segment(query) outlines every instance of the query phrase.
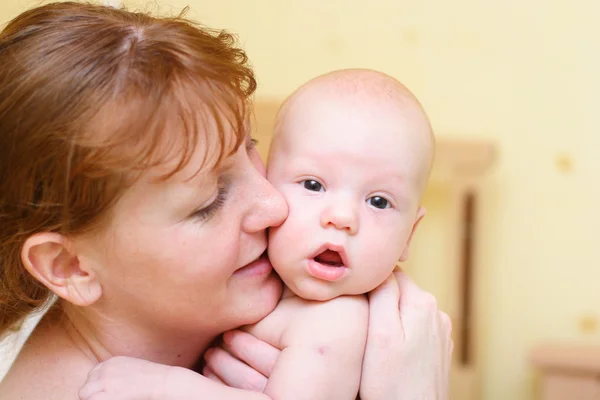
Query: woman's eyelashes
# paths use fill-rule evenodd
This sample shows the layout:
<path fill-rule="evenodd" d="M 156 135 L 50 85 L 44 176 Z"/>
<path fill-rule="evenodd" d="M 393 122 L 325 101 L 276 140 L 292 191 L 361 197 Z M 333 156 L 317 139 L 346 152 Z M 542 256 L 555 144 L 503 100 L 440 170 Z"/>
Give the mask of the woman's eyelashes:
<path fill-rule="evenodd" d="M 199 220 L 204 221 L 212 217 L 215 213 L 221 209 L 225 202 L 227 197 L 228 189 L 228 185 L 219 185 L 217 195 L 213 201 L 213 202 L 206 206 L 201 209 L 197 210 L 192 213 L 191 217 Z"/>
<path fill-rule="evenodd" d="M 246 142 L 246 146 L 247 152 L 249 152 L 253 150 L 258 144 L 258 140 L 253 138 L 249 137 L 247 141 Z"/>

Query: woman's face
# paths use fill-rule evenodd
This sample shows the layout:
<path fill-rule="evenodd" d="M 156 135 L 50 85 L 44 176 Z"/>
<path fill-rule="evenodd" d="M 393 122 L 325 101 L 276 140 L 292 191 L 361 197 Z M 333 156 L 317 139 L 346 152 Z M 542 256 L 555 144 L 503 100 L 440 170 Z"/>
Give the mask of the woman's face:
<path fill-rule="evenodd" d="M 106 316 L 131 322 L 144 329 L 169 332 L 200 334 L 214 334 L 257 321 L 274 309 L 281 293 L 281 284 L 264 254 L 267 246 L 266 228 L 281 224 L 287 215 L 287 206 L 281 195 L 267 182 L 263 163 L 253 145 L 249 144 L 227 158 L 214 170 L 205 169 L 193 176 L 199 165 L 194 159 L 181 171 L 164 182 L 157 182 L 148 175 L 133 185 L 116 204 L 109 227 L 103 236 L 85 244 L 89 257 L 83 261 L 93 264 L 102 285 L 103 295 L 96 305 Z"/>

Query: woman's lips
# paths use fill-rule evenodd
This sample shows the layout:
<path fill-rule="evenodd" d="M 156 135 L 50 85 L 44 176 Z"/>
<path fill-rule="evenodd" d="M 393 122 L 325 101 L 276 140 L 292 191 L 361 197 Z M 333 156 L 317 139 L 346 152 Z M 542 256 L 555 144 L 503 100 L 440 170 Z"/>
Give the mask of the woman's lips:
<path fill-rule="evenodd" d="M 273 269 L 266 252 L 264 252 L 259 258 L 234 272 L 234 275 L 241 276 L 247 276 L 260 277 L 268 275 Z"/>

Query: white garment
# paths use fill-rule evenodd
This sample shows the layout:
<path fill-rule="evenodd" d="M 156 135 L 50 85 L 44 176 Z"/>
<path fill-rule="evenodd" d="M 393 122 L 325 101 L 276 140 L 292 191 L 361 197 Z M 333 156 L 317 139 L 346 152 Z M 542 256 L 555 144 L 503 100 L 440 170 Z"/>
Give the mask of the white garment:
<path fill-rule="evenodd" d="M 8 334 L 4 337 L 0 338 L 0 381 L 2 380 L 8 371 L 31 333 L 42 317 L 48 309 L 54 302 L 54 299 L 52 299 L 47 306 L 45 306 L 26 317 L 19 330 Z"/>

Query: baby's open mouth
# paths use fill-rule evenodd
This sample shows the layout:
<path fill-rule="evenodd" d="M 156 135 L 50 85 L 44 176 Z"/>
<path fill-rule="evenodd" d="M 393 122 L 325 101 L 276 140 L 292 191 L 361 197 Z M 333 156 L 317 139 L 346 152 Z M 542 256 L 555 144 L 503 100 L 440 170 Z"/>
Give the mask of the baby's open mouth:
<path fill-rule="evenodd" d="M 331 266 L 340 267 L 344 265 L 341 257 L 338 252 L 330 250 L 326 250 L 315 257 L 314 260 L 322 264 Z"/>

